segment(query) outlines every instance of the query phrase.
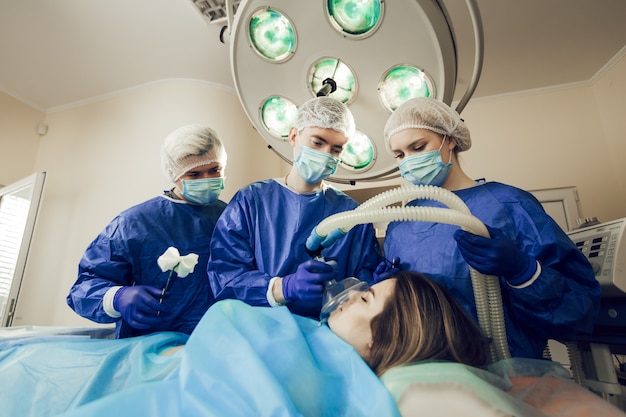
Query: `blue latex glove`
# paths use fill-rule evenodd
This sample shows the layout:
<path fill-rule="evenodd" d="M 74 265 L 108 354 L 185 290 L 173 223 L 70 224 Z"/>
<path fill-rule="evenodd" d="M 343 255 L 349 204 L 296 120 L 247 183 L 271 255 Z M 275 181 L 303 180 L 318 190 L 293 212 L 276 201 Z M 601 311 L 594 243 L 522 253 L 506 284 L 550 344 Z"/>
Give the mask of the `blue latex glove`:
<path fill-rule="evenodd" d="M 316 260 L 309 260 L 299 265 L 295 273 L 288 275 L 283 278 L 282 285 L 283 296 L 287 302 L 298 301 L 312 301 L 321 300 L 324 289 L 324 283 L 331 280 L 336 277 L 336 272 L 334 266 L 327 263 Z"/>
<path fill-rule="evenodd" d="M 461 230 L 455 231 L 454 237 L 457 242 L 460 253 L 469 265 L 483 274 L 503 277 L 512 285 L 519 285 L 529 280 L 536 271 L 536 259 L 524 253 L 517 247 L 515 242 L 507 238 L 500 230 L 488 228 L 491 239 Z"/>
<path fill-rule="evenodd" d="M 162 290 L 154 287 L 138 285 L 140 286 L 129 286 L 121 287 L 115 294 L 113 300 L 113 307 L 120 313 L 122 317 L 130 326 L 141 330 L 145 330 L 150 328 L 162 321 L 164 315 L 170 312 L 169 308 L 159 302 Z M 156 312 L 160 312 L 158 317 Z"/>
<path fill-rule="evenodd" d="M 390 264 L 386 259 L 380 262 L 373 274 L 373 280 L 372 285 L 396 275 L 400 272 L 400 259 L 397 257 L 395 257 Z"/>

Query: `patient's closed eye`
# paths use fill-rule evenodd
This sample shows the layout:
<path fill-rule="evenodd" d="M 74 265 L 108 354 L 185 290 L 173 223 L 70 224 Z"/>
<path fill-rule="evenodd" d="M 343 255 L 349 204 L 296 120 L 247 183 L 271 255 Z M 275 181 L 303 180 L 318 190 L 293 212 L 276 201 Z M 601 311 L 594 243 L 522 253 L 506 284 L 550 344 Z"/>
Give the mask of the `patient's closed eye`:
<path fill-rule="evenodd" d="M 365 302 L 369 302 L 374 296 L 374 291 L 371 287 L 368 291 L 362 292 L 361 293 L 361 300 Z"/>

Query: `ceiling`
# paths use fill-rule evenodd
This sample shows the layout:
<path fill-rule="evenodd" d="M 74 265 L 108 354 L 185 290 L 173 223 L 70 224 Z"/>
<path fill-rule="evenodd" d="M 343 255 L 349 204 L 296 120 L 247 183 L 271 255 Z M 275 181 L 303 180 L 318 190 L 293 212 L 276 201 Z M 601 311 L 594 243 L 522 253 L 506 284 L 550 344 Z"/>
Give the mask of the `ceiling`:
<path fill-rule="evenodd" d="M 0 90 L 40 110 L 50 111 L 147 83 L 165 79 L 196 79 L 234 87 L 230 69 L 228 37 L 225 44 L 219 40 L 223 23 L 210 23 L 196 9 L 190 0 L 0 0 Z M 626 46 L 626 0 L 477 0 L 484 29 L 484 61 L 479 83 L 473 97 L 490 96 L 571 83 L 588 82 Z M 459 0 L 442 0 L 451 17 L 458 44 L 459 72 L 455 100 L 462 96 L 471 77 L 474 53 L 471 23 L 464 1 Z M 411 40 L 398 43 L 398 47 L 410 48 Z"/>

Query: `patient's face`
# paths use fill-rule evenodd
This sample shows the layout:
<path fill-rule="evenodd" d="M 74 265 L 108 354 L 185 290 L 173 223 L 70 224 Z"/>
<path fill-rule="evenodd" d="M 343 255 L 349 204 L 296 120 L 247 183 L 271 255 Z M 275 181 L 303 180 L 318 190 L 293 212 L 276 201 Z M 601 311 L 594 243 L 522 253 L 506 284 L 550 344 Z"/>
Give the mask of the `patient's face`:
<path fill-rule="evenodd" d="M 387 300 L 393 293 L 397 281 L 394 277 L 373 285 L 367 292 L 356 292 L 343 304 L 331 313 L 328 319 L 328 325 L 337 335 L 347 342 L 352 345 L 363 358 L 367 358 L 368 353 L 371 346 L 372 336 L 370 324 L 373 318 L 382 312 L 384 305 Z"/>

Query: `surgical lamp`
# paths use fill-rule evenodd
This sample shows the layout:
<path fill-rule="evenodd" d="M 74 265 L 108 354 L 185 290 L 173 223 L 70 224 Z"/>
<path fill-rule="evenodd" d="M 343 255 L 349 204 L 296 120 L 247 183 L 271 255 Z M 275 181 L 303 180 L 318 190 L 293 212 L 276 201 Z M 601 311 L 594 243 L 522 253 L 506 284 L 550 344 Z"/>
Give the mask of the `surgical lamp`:
<path fill-rule="evenodd" d="M 385 151 L 382 133 L 387 117 L 405 100 L 420 96 L 433 97 L 450 105 L 454 96 L 458 73 L 456 42 L 448 13 L 440 0 L 395 0 L 391 2 L 380 0 L 274 0 L 270 1 L 244 0 L 236 4 L 236 12 L 232 12 L 233 5 L 226 0 L 226 16 L 230 47 L 231 68 L 237 93 L 245 112 L 256 129 L 276 154 L 288 163 L 292 163 L 292 148 L 288 141 L 288 132 L 296 118 L 298 106 L 313 97 L 322 95 L 334 97 L 347 105 L 355 117 L 358 133 L 346 146 L 340 166 L 330 181 L 353 184 L 359 181 L 381 181 L 399 176 L 394 158 Z M 476 51 L 473 78 L 456 111 L 460 112 L 473 92 L 480 74 L 482 63 L 482 28 L 475 0 L 466 0 L 475 33 Z"/>

